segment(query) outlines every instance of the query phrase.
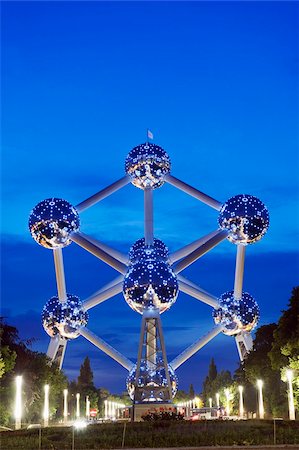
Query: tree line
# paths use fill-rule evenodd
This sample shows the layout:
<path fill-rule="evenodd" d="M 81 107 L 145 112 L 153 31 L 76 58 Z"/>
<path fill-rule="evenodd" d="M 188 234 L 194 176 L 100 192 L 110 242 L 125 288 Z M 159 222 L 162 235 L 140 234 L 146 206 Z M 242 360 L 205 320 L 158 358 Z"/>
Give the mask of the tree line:
<path fill-rule="evenodd" d="M 216 393 L 220 393 L 220 403 L 225 404 L 224 388 L 230 388 L 233 412 L 237 412 L 238 404 L 238 386 L 242 385 L 244 389 L 244 402 L 247 411 L 256 411 L 256 380 L 260 378 L 264 381 L 264 397 L 265 409 L 269 416 L 287 417 L 288 411 L 286 388 L 286 369 L 292 369 L 294 373 L 293 387 L 296 408 L 299 404 L 299 286 L 294 288 L 286 310 L 282 312 L 279 322 L 261 326 L 257 329 L 252 350 L 233 375 L 227 370 L 218 371 L 213 357 L 207 375 L 203 383 L 203 390 L 198 395 L 203 401 L 205 405 L 209 405 L 209 398 L 213 399 L 214 406 Z M 51 391 L 50 411 L 52 419 L 58 419 L 62 417 L 63 404 L 62 393 L 65 388 L 69 390 L 70 410 L 75 411 L 76 394 L 80 392 L 81 404 L 81 415 L 85 414 L 85 397 L 89 396 L 90 408 L 96 408 L 100 416 L 104 416 L 104 401 L 109 400 L 130 405 L 130 400 L 126 391 L 120 395 L 114 395 L 104 388 L 97 388 L 94 384 L 93 373 L 87 356 L 80 368 L 80 372 L 77 380 L 69 382 L 63 371 L 53 364 L 44 353 L 35 352 L 30 349 L 30 341 L 21 341 L 16 328 L 8 324 L 1 317 L 0 326 L 1 353 L 0 358 L 0 399 L 0 425 L 7 425 L 12 421 L 14 404 L 14 376 L 23 375 L 24 397 L 24 422 L 40 422 L 42 415 L 44 396 L 44 385 L 49 383 Z M 186 401 L 194 398 L 196 394 L 191 383 L 188 393 L 180 389 L 175 397 L 176 402 Z"/>

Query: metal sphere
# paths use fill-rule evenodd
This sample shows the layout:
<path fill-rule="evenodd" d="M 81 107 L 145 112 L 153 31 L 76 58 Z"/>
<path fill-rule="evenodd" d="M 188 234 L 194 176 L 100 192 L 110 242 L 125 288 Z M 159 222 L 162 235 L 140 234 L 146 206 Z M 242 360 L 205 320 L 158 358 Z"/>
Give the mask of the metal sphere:
<path fill-rule="evenodd" d="M 257 198 L 250 195 L 243 194 L 232 197 L 224 203 L 220 211 L 218 222 L 220 227 L 229 231 L 228 239 L 235 244 L 249 244 L 260 240 L 267 231 L 269 226 L 269 214 L 265 205 Z"/>
<path fill-rule="evenodd" d="M 130 249 L 129 254 L 129 258 L 131 265 L 138 261 L 146 259 L 151 260 L 162 260 L 166 261 L 169 256 L 169 251 L 165 244 L 161 240 L 154 238 L 153 245 L 145 245 L 145 238 L 140 238 L 142 239 L 137 240 Z"/>
<path fill-rule="evenodd" d="M 141 401 L 145 402 L 162 402 L 166 400 L 165 391 L 164 389 L 159 390 L 159 388 L 163 388 L 167 387 L 167 379 L 162 359 L 158 359 L 156 367 L 150 368 L 150 365 L 143 360 L 140 366 L 140 373 L 138 381 L 138 388 L 144 388 Z M 136 374 L 137 364 L 130 371 L 126 381 L 127 389 L 129 395 L 132 400 L 134 399 L 136 378 Z M 175 396 L 178 388 L 178 379 L 172 367 L 168 364 L 168 368 L 171 386 L 172 394 L 173 398 Z"/>
<path fill-rule="evenodd" d="M 150 260 L 142 260 L 129 267 L 127 274 L 125 276 L 123 286 L 123 292 L 125 299 L 130 307 L 134 310 L 142 314 L 145 309 L 152 308 L 156 308 L 161 313 L 169 309 L 176 300 L 179 291 L 178 286 L 177 278 L 167 262 Z"/>
<path fill-rule="evenodd" d="M 73 339 L 79 336 L 80 332 L 80 329 L 86 325 L 88 320 L 88 313 L 83 308 L 82 303 L 78 297 L 71 294 L 67 294 L 67 300 L 64 302 L 59 301 L 58 296 L 53 296 L 45 305 L 42 312 L 42 320 L 43 326 L 48 335 L 52 337 L 59 334 L 61 336 L 69 339 Z"/>
<path fill-rule="evenodd" d="M 49 198 L 37 204 L 32 211 L 29 218 L 29 230 L 34 240 L 43 247 L 52 249 L 65 247 L 71 243 L 69 236 L 71 232 L 75 232 L 79 230 L 80 222 L 78 212 L 70 203 L 65 200 L 56 198 Z"/>
<path fill-rule="evenodd" d="M 164 184 L 164 176 L 169 173 L 171 164 L 170 159 L 168 155 L 163 148 L 152 143 L 145 143 L 133 148 L 128 155 L 125 162 L 125 171 L 130 176 L 132 184 L 137 187 L 142 189 L 149 188 L 157 188 Z"/>
<path fill-rule="evenodd" d="M 224 334 L 231 335 L 239 334 L 241 331 L 245 331 L 249 332 L 255 328 L 259 319 L 259 307 L 256 301 L 250 294 L 243 292 L 240 300 L 234 298 L 234 294 L 232 290 L 221 295 L 219 302 L 219 308 L 213 310 L 213 317 L 216 324 L 224 325 Z"/>

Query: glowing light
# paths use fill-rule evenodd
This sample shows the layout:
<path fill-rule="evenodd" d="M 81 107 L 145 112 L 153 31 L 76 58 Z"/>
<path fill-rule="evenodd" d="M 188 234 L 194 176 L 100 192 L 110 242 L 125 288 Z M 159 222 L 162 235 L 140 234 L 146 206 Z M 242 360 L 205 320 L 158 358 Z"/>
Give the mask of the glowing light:
<path fill-rule="evenodd" d="M 77 420 L 73 423 L 73 427 L 77 429 L 83 429 L 87 427 L 87 423 L 83 420 Z"/>
<path fill-rule="evenodd" d="M 125 299 L 130 307 L 141 314 L 148 308 L 157 308 L 161 314 L 170 308 L 176 300 L 179 291 L 177 278 L 167 261 L 168 255 L 168 250 L 164 243 L 158 239 L 154 239 L 153 245 L 145 245 L 145 240 L 140 238 L 132 247 L 129 254 L 130 260 L 128 271 L 124 279 L 123 292 Z"/>
<path fill-rule="evenodd" d="M 15 405 L 15 429 L 19 429 L 21 428 L 22 408 L 22 380 L 23 382 L 22 376 L 17 376 L 15 380 L 16 384 L 16 388 Z"/>
<path fill-rule="evenodd" d="M 49 386 L 47 383 L 44 387 L 44 410 L 43 414 L 44 422 L 44 426 L 46 427 L 48 426 L 49 418 Z"/>
<path fill-rule="evenodd" d="M 89 418 L 90 416 L 90 405 L 89 396 L 86 396 L 86 417 Z"/>
<path fill-rule="evenodd" d="M 291 420 L 295 420 L 295 408 L 294 404 L 293 385 L 292 386 L 293 378 L 293 371 L 289 369 L 286 372 L 287 379 L 288 383 L 288 399 L 289 415 L 289 419 Z"/>
<path fill-rule="evenodd" d="M 259 318 L 259 308 L 254 298 L 249 294 L 243 291 L 241 299 L 235 299 L 233 290 L 222 294 L 219 300 L 219 308 L 213 310 L 213 317 L 216 324 L 220 324 L 224 326 L 223 333 L 227 335 L 234 335 L 238 334 L 242 331 L 252 331 L 257 325 Z"/>
<path fill-rule="evenodd" d="M 49 198 L 37 204 L 30 214 L 29 221 L 29 230 L 34 240 L 43 247 L 51 249 L 56 248 L 62 248 L 70 244 L 71 240 L 69 237 L 70 233 L 78 231 L 80 223 L 77 210 L 68 202 L 62 199 L 54 198 Z"/>
<path fill-rule="evenodd" d="M 65 388 L 63 392 L 64 396 L 64 413 L 63 411 L 64 420 L 66 423 L 68 416 L 68 390 L 66 389 Z"/>
<path fill-rule="evenodd" d="M 77 393 L 76 396 L 76 417 L 79 418 L 80 416 L 80 393 Z"/>
<path fill-rule="evenodd" d="M 244 409 L 243 392 L 243 386 L 238 386 L 239 394 L 239 414 L 240 418 L 243 418 L 244 416 Z"/>
<path fill-rule="evenodd" d="M 209 398 L 209 407 L 212 408 L 212 398 Z"/>
<path fill-rule="evenodd" d="M 261 239 L 267 231 L 269 226 L 269 214 L 265 205 L 257 198 L 253 196 L 245 194 L 241 194 L 231 198 L 224 203 L 220 211 L 218 222 L 221 228 L 229 230 L 228 240 L 236 244 L 247 244 L 254 243 Z"/>
<path fill-rule="evenodd" d="M 79 297 L 71 294 L 67 294 L 67 300 L 62 303 L 57 296 L 53 296 L 45 305 L 42 312 L 42 320 L 43 326 L 48 335 L 52 337 L 59 335 L 68 339 L 73 339 L 79 336 L 81 328 L 86 326 L 88 319 L 88 313 L 83 308 L 82 302 L 80 301 Z"/>
<path fill-rule="evenodd" d="M 258 394 L 258 399 L 259 417 L 260 419 L 264 419 L 264 413 L 265 415 L 264 409 L 263 398 L 263 394 L 262 390 L 263 386 L 263 381 L 260 379 L 257 380 Z"/>
<path fill-rule="evenodd" d="M 170 172 L 170 158 L 163 148 L 151 143 L 145 143 L 133 148 L 128 155 L 125 162 L 125 168 L 126 172 L 130 177 L 133 185 L 141 189 L 150 188 L 154 189 L 164 185 L 164 176 Z"/>
<path fill-rule="evenodd" d="M 216 393 L 216 403 L 218 409 L 220 406 L 220 394 L 218 393 Z"/>
<path fill-rule="evenodd" d="M 225 389 L 226 403 L 226 413 L 228 417 L 230 414 L 230 393 L 229 389 Z"/>
<path fill-rule="evenodd" d="M 165 396 L 165 387 L 167 387 L 167 379 L 164 367 L 162 367 L 162 361 L 157 360 L 157 367 L 161 364 L 161 369 L 157 368 L 153 370 L 150 368 L 146 361 L 141 361 L 139 378 L 137 384 L 138 388 L 144 388 L 144 396 L 143 401 L 163 401 Z M 126 381 L 127 385 L 127 389 L 130 397 L 133 401 L 135 392 L 136 378 L 136 374 L 137 364 L 130 371 Z M 178 385 L 178 380 L 172 367 L 168 365 L 169 374 L 172 391 L 172 396 L 174 397 L 177 391 Z M 157 389 L 158 386 L 164 389 Z M 149 389 L 152 387 L 154 389 Z"/>

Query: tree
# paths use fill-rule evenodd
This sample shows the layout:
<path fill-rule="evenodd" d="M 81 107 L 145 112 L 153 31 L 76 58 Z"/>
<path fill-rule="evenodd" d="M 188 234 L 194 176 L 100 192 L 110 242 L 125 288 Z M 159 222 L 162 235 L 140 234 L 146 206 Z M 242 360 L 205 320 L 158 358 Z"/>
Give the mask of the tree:
<path fill-rule="evenodd" d="M 203 397 L 206 405 L 207 403 L 208 405 L 208 399 L 214 395 L 217 391 L 214 385 L 214 383 L 217 377 L 217 368 L 214 361 L 214 358 L 212 358 L 209 366 L 209 370 L 208 374 L 203 383 Z"/>
<path fill-rule="evenodd" d="M 299 285 L 293 289 L 291 297 L 288 304 L 288 309 L 283 311 L 278 323 L 278 325 L 273 334 L 273 338 L 272 346 L 268 354 L 271 362 L 272 369 L 275 370 L 280 371 L 282 379 L 286 381 L 285 373 L 287 369 L 294 369 L 295 377 L 293 384 L 295 400 L 297 406 L 299 403 Z"/>
<path fill-rule="evenodd" d="M 189 391 L 189 395 L 190 399 L 194 399 L 195 395 L 195 393 L 194 389 L 193 384 L 190 384 Z"/>
<path fill-rule="evenodd" d="M 80 373 L 78 377 L 78 388 L 82 390 L 93 389 L 95 388 L 93 381 L 93 373 L 91 369 L 89 357 L 87 356 L 84 361 L 80 368 Z"/>
<path fill-rule="evenodd" d="M 262 379 L 264 384 L 263 390 L 264 392 L 264 400 L 266 413 L 278 416 L 286 415 L 285 386 L 282 382 L 279 371 L 273 369 L 268 355 L 272 347 L 274 339 L 274 333 L 278 326 L 274 323 L 262 326 L 257 330 L 253 345 L 253 349 L 244 361 L 243 368 L 245 376 L 245 380 L 256 387 L 257 379 Z"/>
<path fill-rule="evenodd" d="M 14 380 L 15 376 L 21 374 L 24 381 L 23 385 L 26 386 L 26 395 L 24 395 L 24 420 L 28 422 L 33 421 L 40 421 L 42 413 L 44 394 L 44 384 L 50 384 L 50 408 L 52 415 L 56 412 L 63 388 L 67 385 L 66 377 L 54 364 L 50 366 L 50 361 L 45 354 L 31 351 L 24 342 L 20 340 L 17 329 L 9 325 L 2 319 L 0 323 L 1 344 L 5 350 L 4 355 L 5 367 L 5 371 L 1 379 L 1 394 L 0 423 L 6 425 L 13 416 L 13 404 L 11 401 L 14 391 Z M 5 353 L 9 355 L 7 359 Z M 6 363 L 10 360 L 10 365 Z"/>

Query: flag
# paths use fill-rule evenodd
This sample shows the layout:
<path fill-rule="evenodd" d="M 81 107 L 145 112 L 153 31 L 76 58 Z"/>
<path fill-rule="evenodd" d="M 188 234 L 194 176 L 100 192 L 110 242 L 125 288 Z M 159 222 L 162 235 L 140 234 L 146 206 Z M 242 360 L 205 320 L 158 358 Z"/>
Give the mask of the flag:
<path fill-rule="evenodd" d="M 153 140 L 153 134 L 148 128 L 147 130 L 147 136 L 148 138 Z"/>

